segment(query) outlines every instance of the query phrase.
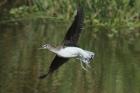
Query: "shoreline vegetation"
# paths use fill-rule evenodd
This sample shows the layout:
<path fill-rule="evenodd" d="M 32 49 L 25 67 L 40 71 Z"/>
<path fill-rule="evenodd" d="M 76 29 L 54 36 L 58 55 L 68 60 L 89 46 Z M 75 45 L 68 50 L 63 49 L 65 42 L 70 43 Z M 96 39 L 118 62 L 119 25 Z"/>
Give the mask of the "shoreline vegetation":
<path fill-rule="evenodd" d="M 114 35 L 120 33 L 120 32 L 126 34 L 124 35 L 135 33 L 137 33 L 137 36 L 139 36 L 140 22 L 140 14 L 139 10 L 140 10 L 139 4 L 140 6 L 140 1 L 138 0 L 111 0 L 113 1 L 105 0 L 86 0 L 88 1 L 81 0 L 80 3 L 80 5 L 84 7 L 85 17 L 84 23 L 85 27 L 89 27 L 94 28 L 94 31 L 97 32 L 102 31 L 98 29 L 103 29 L 107 31 L 110 34 L 107 36 L 112 37 L 114 37 Z M 46 22 L 43 20 L 50 20 L 54 22 L 57 22 L 68 23 L 72 21 L 74 16 L 76 12 L 77 2 L 73 0 L 69 1 L 63 0 L 28 0 L 25 2 L 18 2 L 11 4 L 11 8 L 10 6 L 10 4 L 8 8 L 5 7 L 4 9 L 7 9 L 5 15 L 7 16 L 2 16 L 0 19 L 0 24 L 5 24 L 13 22 L 17 24 L 20 23 L 28 21 L 29 22 L 33 20 L 42 20 L 42 22 Z"/>

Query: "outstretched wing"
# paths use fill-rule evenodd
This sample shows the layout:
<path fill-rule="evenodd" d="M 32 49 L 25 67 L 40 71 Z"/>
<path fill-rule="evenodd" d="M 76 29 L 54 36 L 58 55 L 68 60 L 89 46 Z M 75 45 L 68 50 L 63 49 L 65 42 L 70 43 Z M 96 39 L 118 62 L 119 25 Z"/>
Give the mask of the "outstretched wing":
<path fill-rule="evenodd" d="M 68 58 L 63 58 L 56 55 L 49 68 L 49 69 L 48 73 L 43 75 L 38 78 L 42 79 L 46 77 L 46 76 L 52 73 L 56 70 L 63 64 L 69 60 Z"/>
<path fill-rule="evenodd" d="M 80 6 L 77 10 L 77 15 L 76 15 L 74 20 L 72 24 L 68 30 L 68 31 L 65 36 L 63 43 L 64 43 L 64 46 L 76 46 L 80 35 L 81 30 L 82 32 L 83 20 L 83 10 Z"/>
<path fill-rule="evenodd" d="M 66 34 L 66 35 L 63 42 L 64 46 L 76 46 L 79 38 L 80 32 L 82 31 L 83 19 L 83 9 L 79 7 L 77 11 L 77 15 L 76 15 L 74 20 L 71 26 Z M 46 77 L 48 75 L 52 73 L 56 70 L 62 65 L 68 61 L 69 59 L 70 58 L 66 58 L 60 57 L 56 55 L 49 68 L 49 69 L 48 73 L 41 76 L 39 77 L 42 79 Z"/>

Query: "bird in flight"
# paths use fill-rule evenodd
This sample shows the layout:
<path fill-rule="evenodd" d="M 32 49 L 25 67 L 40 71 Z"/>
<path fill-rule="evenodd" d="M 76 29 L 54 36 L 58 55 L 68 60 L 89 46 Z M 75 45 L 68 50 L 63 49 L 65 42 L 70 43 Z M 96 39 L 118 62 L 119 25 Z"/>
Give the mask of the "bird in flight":
<path fill-rule="evenodd" d="M 85 70 L 88 70 L 84 67 L 83 63 L 87 66 L 85 67 L 89 67 L 89 64 L 94 57 L 95 54 L 92 52 L 85 50 L 82 49 L 78 47 L 77 43 L 79 38 L 79 36 L 82 30 L 83 22 L 83 10 L 80 6 L 79 8 L 78 6 L 77 13 L 72 24 L 68 30 L 64 38 L 63 43 L 61 47 L 54 47 L 49 44 L 47 44 L 43 45 L 40 49 L 47 49 L 52 52 L 56 54 L 56 55 L 53 60 L 49 68 L 48 73 L 42 75 L 38 78 L 42 79 L 44 78 L 55 71 L 56 70 L 62 65 L 67 62 L 70 58 L 75 58 L 80 60 L 82 68 Z"/>

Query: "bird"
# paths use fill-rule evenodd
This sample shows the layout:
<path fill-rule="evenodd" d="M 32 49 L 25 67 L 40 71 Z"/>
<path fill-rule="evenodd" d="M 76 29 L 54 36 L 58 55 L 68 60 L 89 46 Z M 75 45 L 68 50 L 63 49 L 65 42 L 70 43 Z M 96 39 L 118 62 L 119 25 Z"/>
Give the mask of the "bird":
<path fill-rule="evenodd" d="M 40 76 L 39 78 L 42 79 L 46 77 L 50 74 L 51 74 L 61 66 L 65 63 L 71 58 L 75 58 L 79 60 L 80 60 L 82 68 L 85 70 L 88 70 L 84 67 L 83 63 L 87 66 L 85 67 L 90 67 L 90 65 L 89 64 L 94 57 L 95 55 L 95 53 L 90 51 L 85 50 L 79 47 L 77 43 L 79 39 L 81 31 L 82 31 L 83 24 L 84 18 L 83 9 L 82 7 L 78 7 L 77 10 L 77 14 L 75 16 L 74 20 L 68 30 L 65 36 L 61 46 L 57 47 L 55 47 L 49 44 L 46 44 L 44 45 L 40 48 L 38 49 L 47 49 L 52 52 L 56 54 L 56 55 L 53 60 L 51 64 L 50 65 L 49 69 L 47 73 Z"/>

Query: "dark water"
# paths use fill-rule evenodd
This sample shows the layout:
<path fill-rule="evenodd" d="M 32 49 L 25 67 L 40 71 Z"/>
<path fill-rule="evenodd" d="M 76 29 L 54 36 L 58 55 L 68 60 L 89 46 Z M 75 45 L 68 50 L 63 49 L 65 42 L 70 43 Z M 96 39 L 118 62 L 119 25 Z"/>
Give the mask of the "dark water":
<path fill-rule="evenodd" d="M 108 38 L 105 30 L 100 28 L 101 31 L 95 33 L 93 27 L 85 27 L 84 31 L 81 33 L 81 37 L 79 41 L 79 46 L 85 49 L 92 51 L 96 53 L 95 59 L 91 62 L 91 67 L 88 72 L 87 72 L 82 69 L 78 60 L 72 59 L 66 64 L 65 64 L 57 71 L 51 76 L 43 80 L 39 80 L 38 77 L 42 74 L 47 72 L 49 66 L 55 55 L 47 50 L 39 50 L 38 48 L 45 43 L 49 43 L 55 45 L 60 45 L 63 38 L 69 25 L 68 23 L 57 22 L 47 21 L 35 21 L 35 20 L 31 22 L 2 24 L 0 26 L 0 93 L 140 93 L 140 38 L 135 36 L 131 34 L 127 36 L 124 36 L 120 34 L 114 38 Z"/>

